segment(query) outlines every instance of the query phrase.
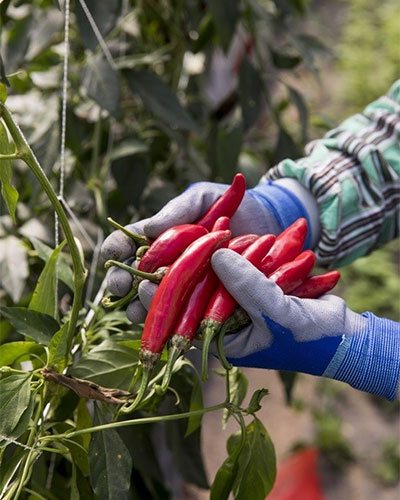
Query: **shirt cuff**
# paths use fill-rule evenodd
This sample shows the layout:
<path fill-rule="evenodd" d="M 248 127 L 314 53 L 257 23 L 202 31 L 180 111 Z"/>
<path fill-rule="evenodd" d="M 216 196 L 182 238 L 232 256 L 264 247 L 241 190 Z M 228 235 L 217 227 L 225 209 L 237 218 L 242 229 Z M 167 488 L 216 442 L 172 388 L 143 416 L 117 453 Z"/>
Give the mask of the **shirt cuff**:
<path fill-rule="evenodd" d="M 352 336 L 345 337 L 339 347 L 334 357 L 324 372 L 323 376 L 348 383 L 357 389 L 373 394 L 383 396 L 391 401 L 395 400 L 400 374 L 400 323 L 377 317 L 369 312 L 361 314 L 368 319 L 368 326 L 357 332 Z"/>
<path fill-rule="evenodd" d="M 301 201 L 292 191 L 283 186 L 272 181 L 266 181 L 249 190 L 248 193 L 271 212 L 275 217 L 282 230 L 283 231 L 299 218 L 303 217 L 307 220 L 308 226 L 308 231 L 305 244 L 305 248 L 310 248 L 312 240 L 312 229 L 309 214 Z"/>

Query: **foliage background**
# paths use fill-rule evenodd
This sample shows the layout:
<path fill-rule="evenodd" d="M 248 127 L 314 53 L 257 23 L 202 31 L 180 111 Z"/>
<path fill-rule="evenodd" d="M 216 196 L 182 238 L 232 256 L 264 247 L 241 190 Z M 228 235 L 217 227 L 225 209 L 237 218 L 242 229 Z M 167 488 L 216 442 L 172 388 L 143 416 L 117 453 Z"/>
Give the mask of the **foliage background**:
<path fill-rule="evenodd" d="M 78 0 L 72 4 L 70 43 L 64 200 L 74 215 L 73 226 L 82 243 L 87 261 L 92 263 L 85 293 L 85 308 L 89 308 L 105 275 L 98 257 L 99 244 L 110 229 L 105 219 L 109 214 L 123 224 L 151 215 L 190 183 L 204 179 L 229 182 L 236 170 L 244 172 L 251 187 L 270 166 L 285 157 L 299 157 L 306 139 L 315 138 L 386 91 L 399 73 L 398 40 L 399 2 L 387 0 L 378 7 L 370 0 L 353 0 L 346 2 L 272 1 L 210 2 L 189 1 L 135 2 L 116 0 L 86 2 L 110 50 L 105 55 L 89 24 Z M 52 182 L 58 189 L 60 174 L 61 91 L 63 63 L 63 17 L 54 1 L 36 0 L 29 3 L 6 0 L 0 4 L 1 54 L 10 85 L 7 103 Z M 54 247 L 54 216 L 51 206 L 23 162 L 13 162 L 13 181 L 19 193 L 15 225 L 2 202 L 0 221 L 0 256 L 1 304 L 7 306 L 27 306 L 49 252 L 41 243 Z M 395 242 L 344 269 L 340 292 L 355 311 L 367 310 L 399 320 L 399 244 Z M 176 472 L 167 482 L 161 456 L 155 459 L 151 432 L 137 432 L 129 428 L 124 435 L 134 464 L 132 475 L 138 488 L 137 495 L 165 498 L 168 489 L 181 488 L 182 480 L 204 488 L 208 482 L 197 457 L 187 466 L 201 439 L 198 434 L 191 445 L 179 443 L 165 448 L 174 456 Z M 335 408 L 337 393 L 328 386 L 319 389 L 325 400 L 317 412 L 297 399 L 293 404 L 314 418 L 315 442 L 334 464 L 348 463 L 350 445 L 342 435 L 340 419 Z M 255 47 L 241 55 L 243 61 L 222 85 L 211 84 L 213 59 L 218 49 L 219 66 L 239 21 L 255 41 Z M 89 334 L 89 350 L 109 341 L 109 323 L 99 314 Z M 35 467 L 32 484 L 44 494 L 51 460 L 44 457 Z M 66 314 L 72 298 L 67 275 L 59 287 L 59 316 Z M 54 475 L 53 489 L 61 485 L 69 491 L 70 465 L 59 462 Z M 56 410 L 61 421 L 72 415 L 65 408 L 78 408 L 78 399 L 64 394 Z M 21 336 L 4 317 L 0 324 L 1 342 L 21 341 Z M 398 449 L 382 459 L 383 477 L 392 484 Z M 120 335 L 128 329 L 121 315 L 114 318 Z M 77 362 L 75 376 L 89 375 Z M 101 384 L 111 383 L 109 378 L 93 378 Z M 111 382 L 123 385 L 123 380 L 114 378 Z M 385 404 L 377 403 L 383 413 Z M 238 36 L 247 40 L 242 30 Z M 279 407 L 274 417 L 279 420 Z"/>

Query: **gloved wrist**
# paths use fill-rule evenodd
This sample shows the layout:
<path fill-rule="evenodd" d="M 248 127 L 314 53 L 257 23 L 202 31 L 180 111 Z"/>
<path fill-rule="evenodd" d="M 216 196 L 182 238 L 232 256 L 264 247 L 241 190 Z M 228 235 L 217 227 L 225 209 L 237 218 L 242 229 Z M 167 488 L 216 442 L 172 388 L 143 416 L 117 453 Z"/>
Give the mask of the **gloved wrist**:
<path fill-rule="evenodd" d="M 295 180 L 289 179 L 278 179 L 280 180 L 263 182 L 252 189 L 248 190 L 248 193 L 273 214 L 280 227 L 281 232 L 285 229 L 300 217 L 304 217 L 307 221 L 309 230 L 306 239 L 305 248 L 312 248 L 317 243 L 319 236 L 319 219 L 317 203 L 313 195 L 309 192 Z"/>
<path fill-rule="evenodd" d="M 390 320 L 377 317 L 369 311 L 360 315 L 368 321 L 360 323 L 353 336 L 346 336 L 340 344 L 336 353 L 324 372 L 323 376 L 342 381 L 360 390 L 373 394 L 383 396 L 391 401 L 395 400 L 400 374 L 400 324 Z"/>

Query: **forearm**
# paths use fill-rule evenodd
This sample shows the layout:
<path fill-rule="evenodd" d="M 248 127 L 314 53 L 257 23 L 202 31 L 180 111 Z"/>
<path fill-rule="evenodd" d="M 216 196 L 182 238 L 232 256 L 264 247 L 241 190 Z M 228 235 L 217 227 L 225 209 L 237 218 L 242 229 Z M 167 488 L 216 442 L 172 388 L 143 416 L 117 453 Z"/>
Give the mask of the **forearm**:
<path fill-rule="evenodd" d="M 267 181 L 280 179 L 284 186 L 285 179 L 291 178 L 306 188 L 315 200 L 319 216 L 319 238 L 315 251 L 321 264 L 330 267 L 345 265 L 376 248 L 399 235 L 400 203 L 400 145 L 399 141 L 400 123 L 400 80 L 393 85 L 388 95 L 381 98 L 369 105 L 362 114 L 355 115 L 330 132 L 322 139 L 312 142 L 306 149 L 308 156 L 296 161 L 286 159 L 269 171 L 260 182 L 259 189 Z"/>

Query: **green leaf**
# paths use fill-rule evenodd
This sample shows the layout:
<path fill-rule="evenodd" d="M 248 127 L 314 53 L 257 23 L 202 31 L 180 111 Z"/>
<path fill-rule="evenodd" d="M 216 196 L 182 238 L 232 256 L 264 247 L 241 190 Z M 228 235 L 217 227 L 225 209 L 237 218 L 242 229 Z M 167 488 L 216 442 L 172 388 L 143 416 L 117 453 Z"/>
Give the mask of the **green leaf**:
<path fill-rule="evenodd" d="M 238 469 L 235 481 L 233 487 L 233 491 L 235 500 L 264 500 L 271 490 L 275 480 L 276 474 L 276 458 L 273 444 L 263 424 L 256 417 L 246 428 L 246 440 L 238 459 Z M 239 435 L 235 434 L 228 440 L 228 448 L 231 454 L 240 439 Z"/>
<path fill-rule="evenodd" d="M 5 103 L 7 98 L 7 88 L 5 84 L 6 83 L 0 83 L 0 102 Z M 0 77 L 0 82 L 2 82 L 2 80 Z M 1 57 L 0 55 L 0 59 L 1 61 Z M 1 70 L 0 68 L 0 72 L 1 74 Z"/>
<path fill-rule="evenodd" d="M 274 66 L 280 69 L 287 69 L 287 70 L 295 68 L 302 60 L 302 59 L 299 55 L 295 55 L 276 50 L 277 49 L 269 48 Z"/>
<path fill-rule="evenodd" d="M 206 46 L 213 38 L 215 31 L 215 26 L 211 14 L 207 13 L 203 18 L 200 23 L 198 29 L 198 38 L 193 43 L 192 49 L 193 53 L 197 53 L 203 50 Z"/>
<path fill-rule="evenodd" d="M 294 160 L 300 157 L 300 151 L 293 139 L 287 131 L 280 125 L 278 139 L 273 155 L 272 162 L 275 165 L 284 159 L 289 158 Z"/>
<path fill-rule="evenodd" d="M 33 399 L 30 389 L 31 374 L 18 375 L 9 376 L 0 380 L 0 446 L 5 446 L 10 443 L 4 438 L 16 440 L 26 429 L 33 411 Z"/>
<path fill-rule="evenodd" d="M 10 86 L 10 84 L 7 78 L 4 63 L 0 52 L 0 83 L 1 81 L 3 85 Z M 4 102 L 6 101 L 1 101 Z"/>
<path fill-rule="evenodd" d="M 236 448 L 232 449 L 231 452 L 218 470 L 210 489 L 210 500 L 227 500 L 232 489 L 238 470 L 239 464 L 237 451 L 240 443 L 236 443 Z"/>
<path fill-rule="evenodd" d="M 73 276 L 73 272 L 65 256 L 61 254 L 58 261 L 57 268 L 58 278 L 62 281 L 73 291 L 74 289 Z M 39 240 L 33 237 L 29 237 L 31 242 L 38 254 L 38 257 L 45 262 L 47 262 L 51 255 L 53 251 L 53 249 Z"/>
<path fill-rule="evenodd" d="M 3 287 L 10 296 L 14 302 L 18 302 L 22 296 L 25 286 L 25 281 L 29 273 L 27 255 L 26 249 L 23 245 L 21 240 L 12 235 L 7 236 L 7 237 L 0 239 L 0 281 Z"/>
<path fill-rule="evenodd" d="M 119 74 L 110 64 L 101 53 L 92 56 L 87 57 L 85 66 L 82 74 L 81 83 L 83 87 L 85 87 L 88 94 L 101 108 L 106 110 L 116 118 L 121 110 L 119 104 L 121 91 Z"/>
<path fill-rule="evenodd" d="M 301 93 L 291 86 L 287 85 L 289 92 L 291 100 L 296 107 L 298 111 L 302 134 L 302 141 L 305 143 L 307 140 L 308 116 L 308 109 L 305 101 Z"/>
<path fill-rule="evenodd" d="M 1 192 L 13 221 L 16 225 L 16 217 L 15 215 L 17 203 L 19 196 L 18 192 L 12 184 L 12 175 L 11 160 L 0 160 L 0 170 Z M 0 154 L 4 154 L 13 153 L 13 146 L 9 143 L 7 132 L 1 121 L 0 123 Z M 5 101 L 7 93 L 4 94 L 5 86 L 0 83 L 0 100 Z"/>
<path fill-rule="evenodd" d="M 248 386 L 248 379 L 242 372 L 239 368 L 233 367 L 229 372 L 230 400 L 235 406 L 240 406 L 244 399 L 246 395 Z M 230 414 L 228 410 L 224 408 L 222 423 L 223 428 L 225 429 Z"/>
<path fill-rule="evenodd" d="M 35 342 L 19 341 L 14 342 L 10 342 L 2 345 L 0 345 L 0 366 L 10 366 L 17 360 L 24 355 L 28 355 L 30 353 L 39 351 L 43 348 Z"/>
<path fill-rule="evenodd" d="M 249 404 L 246 410 L 247 413 L 252 414 L 253 414 L 261 409 L 261 401 L 265 396 L 269 394 L 269 391 L 266 389 L 259 389 L 254 392 L 252 396 Z"/>
<path fill-rule="evenodd" d="M 114 147 L 109 157 L 110 160 L 115 160 L 120 158 L 132 156 L 137 154 L 149 152 L 149 148 L 147 144 L 137 139 L 133 138 L 127 138 Z"/>
<path fill-rule="evenodd" d="M 213 172 L 213 180 L 217 179 L 224 182 L 231 182 L 236 169 L 237 164 L 243 141 L 243 127 L 241 121 L 228 127 L 217 127 L 210 130 L 208 150 L 209 162 L 211 164 Z"/>
<path fill-rule="evenodd" d="M 57 36 L 63 26 L 63 15 L 58 9 L 51 8 L 37 10 L 34 14 L 34 24 L 35 28 L 31 30 L 29 45 L 25 55 L 25 61 L 31 61 L 48 48 Z"/>
<path fill-rule="evenodd" d="M 76 426 L 77 430 L 92 427 L 93 424 L 92 419 L 87 407 L 87 400 L 80 398 L 78 405 L 76 409 Z M 88 449 L 90 441 L 90 434 L 82 434 L 82 438 L 83 446 Z"/>
<path fill-rule="evenodd" d="M 110 430 L 93 433 L 89 449 L 90 481 L 98 500 L 119 500 L 128 498 L 132 465 L 132 461 L 129 452 L 124 444 L 117 431 L 113 429 L 108 429 Z M 95 416 L 95 425 L 103 423 L 100 417 L 100 413 L 96 405 Z"/>
<path fill-rule="evenodd" d="M 48 365 L 52 367 L 61 374 L 66 365 L 69 351 L 69 346 L 68 331 L 69 321 L 63 325 L 59 331 L 54 334 L 49 344 L 49 354 Z"/>
<path fill-rule="evenodd" d="M 213 20 L 218 37 L 225 52 L 227 52 L 232 38 L 234 34 L 237 22 L 239 17 L 238 2 L 230 0 L 209 0 L 208 4 L 211 11 Z"/>
<path fill-rule="evenodd" d="M 296 372 L 292 372 L 280 370 L 279 369 L 278 373 L 281 380 L 283 384 L 285 390 L 286 400 L 287 404 L 290 404 L 292 400 L 292 395 L 293 389 L 297 378 L 297 374 Z"/>
<path fill-rule="evenodd" d="M 108 0 L 105 2 L 100 2 L 97 0 L 84 0 L 87 6 L 93 19 L 103 38 L 114 28 L 116 27 L 117 20 L 121 12 L 121 0 Z M 92 51 L 94 51 L 98 45 L 98 41 L 88 20 L 86 15 L 81 6 L 80 2 L 78 1 L 75 6 L 75 11 L 76 19 L 80 35 L 85 46 Z"/>
<path fill-rule="evenodd" d="M 151 171 L 149 159 L 149 156 L 144 154 L 139 154 L 137 152 L 129 156 L 122 156 L 112 161 L 111 171 L 121 193 L 128 204 L 139 205 L 143 191 L 147 184 L 148 178 Z"/>
<path fill-rule="evenodd" d="M 185 436 L 187 425 L 186 421 L 182 420 L 165 422 L 165 429 L 168 446 L 173 454 L 174 461 L 178 470 L 186 482 L 192 483 L 201 488 L 208 488 L 208 482 L 203 462 L 201 451 L 201 427 L 186 437 Z M 182 368 L 181 370 L 175 373 L 171 381 L 172 387 L 179 392 L 180 401 L 177 406 L 171 397 L 164 400 L 167 413 L 188 412 L 190 405 L 190 401 L 195 381 L 197 377 L 191 369 Z"/>
<path fill-rule="evenodd" d="M 72 462 L 72 468 L 71 483 L 70 500 L 80 500 L 80 495 L 77 483 L 77 469 L 75 465 L 75 462 Z"/>
<path fill-rule="evenodd" d="M 330 53 L 329 49 L 323 44 L 320 40 L 313 36 L 308 34 L 298 34 L 293 37 L 293 42 L 303 57 L 304 62 L 308 69 L 312 71 L 317 80 L 319 80 L 319 75 L 317 66 L 315 60 L 315 55 L 326 55 Z"/>
<path fill-rule="evenodd" d="M 12 479 L 25 455 L 26 451 L 21 447 L 17 446 L 11 458 L 6 461 L 3 460 L 1 465 L 0 488 L 0 498 L 4 498 L 6 492 Z"/>
<path fill-rule="evenodd" d="M 123 72 L 127 80 L 129 86 L 132 92 L 140 97 L 145 107 L 156 116 L 165 122 L 173 129 L 179 128 L 183 130 L 194 131 L 198 130 L 198 126 L 188 112 L 183 108 L 178 99 L 171 89 L 155 73 L 145 69 L 130 69 Z"/>
<path fill-rule="evenodd" d="M 8 73 L 11 73 L 17 70 L 23 62 L 28 48 L 32 28 L 33 16 L 30 14 L 25 17 L 19 19 L 15 19 L 14 21 L 12 30 L 7 31 L 5 36 L 3 54 Z"/>
<path fill-rule="evenodd" d="M 0 307 L 0 315 L 4 316 L 13 325 L 17 332 L 34 340 L 39 344 L 48 345 L 49 344 L 54 333 L 59 330 L 59 325 L 55 319 L 48 315 L 20 307 Z"/>
<path fill-rule="evenodd" d="M 126 445 L 132 458 L 134 468 L 142 474 L 159 482 L 163 483 L 164 479 L 159 462 L 157 451 L 152 441 L 154 425 L 142 425 L 138 426 L 128 426 L 117 429 L 121 438 Z M 130 417 L 128 414 L 126 418 Z"/>
<path fill-rule="evenodd" d="M 244 129 L 247 130 L 254 125 L 258 118 L 262 107 L 262 101 L 263 83 L 261 77 L 248 58 L 245 56 L 240 66 L 239 79 L 239 99 L 242 111 Z"/>
<path fill-rule="evenodd" d="M 66 241 L 65 240 L 55 249 L 54 249 L 43 270 L 38 280 L 29 305 L 29 309 L 51 316 L 56 318 L 57 314 L 56 309 L 56 273 L 58 257 L 61 251 L 65 245 Z"/>
<path fill-rule="evenodd" d="M 88 453 L 83 449 L 84 435 L 77 435 L 79 436 L 74 436 L 64 443 L 69 450 L 72 458 L 72 462 L 79 468 L 83 475 L 88 476 L 89 472 L 89 468 Z M 62 422 L 54 426 L 57 433 L 64 433 L 71 430 L 71 425 L 65 422 Z"/>
<path fill-rule="evenodd" d="M 196 377 L 191 395 L 190 402 L 189 410 L 190 412 L 202 409 L 203 407 L 203 401 L 202 390 L 200 380 Z M 200 427 L 202 419 L 202 415 L 195 415 L 197 416 L 192 416 L 188 418 L 187 429 L 186 428 L 185 438 L 191 434 Z"/>
<path fill-rule="evenodd" d="M 81 357 L 75 365 L 70 369 L 69 373 L 76 377 L 93 381 L 105 387 L 110 387 L 124 389 L 128 388 L 134 371 L 138 362 L 138 353 L 132 349 L 118 344 L 111 340 L 106 340 Z"/>

